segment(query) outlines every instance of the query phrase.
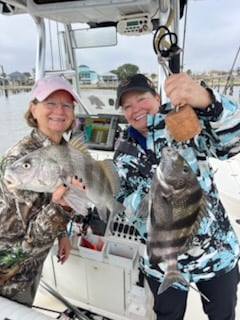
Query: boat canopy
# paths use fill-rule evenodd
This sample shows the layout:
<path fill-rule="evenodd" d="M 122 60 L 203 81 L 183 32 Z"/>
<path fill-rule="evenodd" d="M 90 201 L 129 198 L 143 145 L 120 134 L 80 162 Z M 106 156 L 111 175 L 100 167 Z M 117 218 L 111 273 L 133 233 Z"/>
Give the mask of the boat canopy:
<path fill-rule="evenodd" d="M 100 25 L 116 24 L 132 15 L 148 17 L 150 21 L 157 18 L 155 16 L 158 11 L 167 11 L 170 3 L 174 2 L 181 7 L 181 15 L 187 0 L 172 1 L 168 0 L 64 0 L 6 0 L 4 1 L 0 1 L 0 13 L 6 15 L 10 15 L 26 13 L 33 15 L 68 24 L 75 23 L 88 23 L 89 25 L 94 27 Z"/>
<path fill-rule="evenodd" d="M 167 26 L 170 32 L 166 31 L 166 28 L 161 30 L 155 38 L 156 42 L 154 49 L 157 55 L 162 52 L 168 51 L 172 44 L 167 41 L 167 38 L 172 40 L 172 33 L 178 35 L 178 27 L 179 21 L 183 14 L 187 0 L 64 0 L 5 0 L 0 2 L 0 13 L 6 16 L 25 14 L 31 15 L 37 26 L 38 36 L 35 69 L 35 79 L 42 77 L 46 72 L 45 64 L 46 58 L 46 20 L 55 21 L 63 25 L 64 32 L 59 32 L 58 36 L 64 63 L 61 70 L 53 71 L 56 73 L 60 73 L 72 79 L 76 88 L 79 88 L 79 80 L 76 72 L 77 68 L 75 54 L 75 49 L 81 48 L 92 47 L 112 46 L 117 44 L 117 34 L 129 36 L 140 36 L 146 34 L 156 34 L 160 26 Z M 179 71 L 180 52 L 178 52 L 171 55 L 167 62 L 174 73 Z M 164 73 L 160 65 L 159 72 L 159 78 L 164 79 Z M 81 26 L 80 30 L 75 27 L 80 24 L 86 25 L 85 29 Z"/>

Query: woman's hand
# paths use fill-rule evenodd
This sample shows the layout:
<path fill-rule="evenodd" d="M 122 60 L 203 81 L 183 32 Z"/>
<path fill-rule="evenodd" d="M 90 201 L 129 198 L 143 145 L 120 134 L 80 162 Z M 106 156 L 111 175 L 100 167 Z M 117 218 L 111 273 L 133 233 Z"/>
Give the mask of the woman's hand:
<path fill-rule="evenodd" d="M 192 79 L 188 74 L 184 73 L 177 73 L 171 75 L 166 79 L 164 88 L 167 96 L 170 100 L 173 106 L 180 106 L 189 105 L 194 108 L 200 108 L 204 109 L 210 104 L 212 103 L 212 98 L 209 92 L 203 87 Z"/>
<path fill-rule="evenodd" d="M 66 185 L 64 184 L 60 186 L 52 193 L 52 201 L 57 204 L 61 205 L 63 207 L 68 207 L 68 206 L 67 202 L 63 199 L 64 194 L 66 193 L 69 187 Z M 75 177 L 73 178 L 71 178 L 71 184 L 72 184 L 80 188 L 80 190 L 86 194 L 87 194 L 87 191 L 85 186 L 81 179 L 79 180 Z"/>
<path fill-rule="evenodd" d="M 58 263 L 59 261 L 62 265 L 68 258 L 70 253 L 71 248 L 71 244 L 69 238 L 66 236 L 65 236 L 58 239 L 58 253 L 57 251 Z"/>

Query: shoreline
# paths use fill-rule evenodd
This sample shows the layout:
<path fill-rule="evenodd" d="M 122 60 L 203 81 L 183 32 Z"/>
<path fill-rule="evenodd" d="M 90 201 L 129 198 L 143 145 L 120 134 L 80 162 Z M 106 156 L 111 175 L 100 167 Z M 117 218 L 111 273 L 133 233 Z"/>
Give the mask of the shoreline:
<path fill-rule="evenodd" d="M 227 83 L 229 88 L 230 87 L 235 87 L 240 86 L 240 76 L 237 76 L 233 79 L 228 79 L 228 77 L 224 76 L 219 76 L 221 77 L 207 75 L 201 74 L 203 75 L 191 75 L 195 81 L 199 82 L 202 81 L 206 83 L 209 87 L 225 87 Z M 92 84 L 91 83 L 85 84 L 81 83 L 79 84 L 80 88 L 80 90 L 83 89 L 116 89 L 119 83 L 119 81 L 105 82 L 100 82 Z M 22 84 L 14 83 L 10 84 L 4 83 L 6 84 L 0 84 L 0 91 L 4 91 L 8 90 L 15 91 L 30 91 L 34 83 L 32 81 L 27 84 Z M 159 82 L 155 79 L 151 79 L 156 85 L 157 87 L 157 82 Z"/>

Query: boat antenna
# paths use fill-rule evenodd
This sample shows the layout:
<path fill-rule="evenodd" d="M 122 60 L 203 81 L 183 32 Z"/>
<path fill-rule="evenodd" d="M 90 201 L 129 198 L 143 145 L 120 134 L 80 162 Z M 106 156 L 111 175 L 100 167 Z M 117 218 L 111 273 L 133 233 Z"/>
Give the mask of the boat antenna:
<path fill-rule="evenodd" d="M 49 33 L 50 49 L 51 63 L 51 67 L 53 71 L 54 69 L 54 65 L 53 52 L 53 48 L 52 37 L 51 22 L 52 21 L 48 20 L 48 27 Z"/>
<path fill-rule="evenodd" d="M 59 24 L 60 23 L 56 22 L 56 27 L 57 37 L 58 49 L 59 59 L 60 69 L 63 69 L 63 60 L 61 52 L 60 38 L 59 35 L 60 33 L 59 28 Z"/>
<path fill-rule="evenodd" d="M 227 79 L 226 84 L 223 91 L 223 95 L 226 95 L 227 90 L 229 87 L 229 85 L 233 71 L 238 57 L 240 50 L 240 45 L 239 47 L 236 54 L 231 68 L 228 75 Z"/>
<path fill-rule="evenodd" d="M 188 1 L 186 0 L 185 10 L 184 27 L 183 35 L 182 50 L 181 62 L 180 67 L 180 71 L 183 71 L 184 63 L 184 54 L 185 50 L 186 36 L 187 19 L 188 9 Z"/>

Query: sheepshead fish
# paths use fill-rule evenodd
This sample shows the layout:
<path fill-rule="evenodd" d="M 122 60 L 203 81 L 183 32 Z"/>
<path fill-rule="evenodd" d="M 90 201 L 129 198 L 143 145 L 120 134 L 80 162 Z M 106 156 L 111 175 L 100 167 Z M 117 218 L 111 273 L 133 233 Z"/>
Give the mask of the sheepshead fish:
<path fill-rule="evenodd" d="M 139 215 L 146 210 L 148 211 L 147 229 L 148 233 L 147 246 L 147 252 L 151 262 L 156 265 L 162 262 L 166 264 L 166 269 L 163 281 L 158 290 L 158 294 L 162 293 L 175 282 L 179 282 L 198 291 L 205 299 L 209 300 L 186 280 L 178 269 L 177 260 L 179 255 L 186 252 L 191 246 L 194 236 L 199 227 L 200 221 L 203 216 L 207 214 L 207 204 L 205 195 L 193 171 L 186 161 L 181 157 L 176 149 L 170 147 L 166 147 L 162 150 L 160 163 L 157 168 L 153 178 L 149 192 L 140 204 L 138 209 Z"/>
<path fill-rule="evenodd" d="M 27 190 L 52 193 L 58 186 L 64 183 L 68 185 L 69 189 L 64 196 L 65 201 L 78 213 L 85 216 L 88 212 L 87 208 L 93 205 L 96 206 L 101 219 L 106 222 L 108 219 L 108 212 L 112 215 L 122 212 L 125 208 L 121 203 L 114 199 L 114 195 L 120 190 L 120 184 L 118 175 L 111 160 L 98 161 L 93 158 L 88 151 L 85 143 L 81 141 L 81 137 L 75 136 L 68 144 L 62 145 L 52 145 L 38 149 L 17 160 L 5 169 L 4 178 L 8 183 L 8 187 L 12 189 Z M 87 196 L 79 188 L 68 183 L 69 178 L 75 176 L 82 179 L 87 189 Z"/>

